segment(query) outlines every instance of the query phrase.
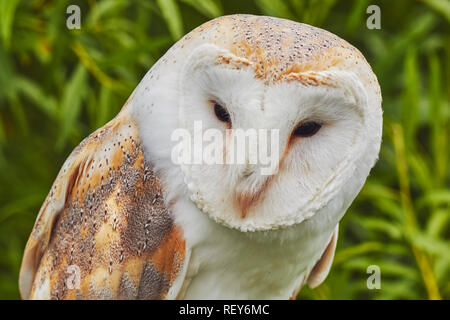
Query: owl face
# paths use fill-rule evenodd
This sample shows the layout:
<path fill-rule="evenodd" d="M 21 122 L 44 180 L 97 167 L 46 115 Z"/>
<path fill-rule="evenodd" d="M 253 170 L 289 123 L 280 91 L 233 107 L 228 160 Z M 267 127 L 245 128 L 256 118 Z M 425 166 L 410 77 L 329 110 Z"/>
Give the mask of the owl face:
<path fill-rule="evenodd" d="M 233 16 L 221 18 L 195 30 L 172 49 L 166 63 L 173 57 L 180 59 L 180 50 L 186 54 L 178 64 L 178 72 L 163 82 L 173 88 L 167 103 L 176 116 L 177 121 L 168 126 L 173 130 L 181 128 L 190 134 L 189 149 L 193 154 L 209 152 L 216 161 L 205 161 L 204 155 L 179 163 L 173 163 L 173 167 L 182 172 L 184 189 L 201 211 L 219 223 L 243 231 L 271 230 L 297 224 L 321 212 L 332 214 L 328 219 L 339 219 L 357 195 L 377 157 L 381 138 L 381 101 L 377 82 L 367 63 L 359 52 L 341 39 L 322 30 L 293 22 L 274 18 L 247 16 L 237 18 Z M 238 134 L 244 133 L 244 146 L 238 144 Z"/>
<path fill-rule="evenodd" d="M 205 45 L 194 52 L 184 72 L 180 100 L 180 124 L 195 137 L 195 122 L 201 120 L 203 132 L 212 129 L 220 130 L 225 140 L 192 141 L 192 151 L 201 142 L 203 151 L 209 144 L 218 143 L 222 163 L 183 163 L 182 167 L 192 199 L 201 210 L 231 227 L 254 229 L 272 228 L 312 215 L 317 209 L 314 205 L 334 189 L 344 188 L 345 180 L 342 176 L 356 157 L 365 136 L 364 113 L 367 101 L 362 93 L 362 87 L 356 78 L 344 71 L 328 71 L 310 75 L 322 85 L 311 85 L 299 79 L 287 79 L 268 84 L 257 78 L 251 64 L 239 66 L 220 62 L 221 56 L 226 55 L 237 62 L 239 58 L 210 45 Z M 275 159 L 275 170 L 265 175 L 262 161 L 250 161 L 251 151 L 258 154 L 258 150 L 266 150 L 269 159 Z M 250 133 L 261 130 L 276 141 L 257 139 L 250 141 Z M 245 148 L 238 148 L 236 132 L 248 132 Z M 227 163 L 226 158 L 229 153 L 236 156 Z M 242 156 L 245 161 L 238 162 L 238 156 Z M 271 131 L 279 134 L 270 136 Z"/>

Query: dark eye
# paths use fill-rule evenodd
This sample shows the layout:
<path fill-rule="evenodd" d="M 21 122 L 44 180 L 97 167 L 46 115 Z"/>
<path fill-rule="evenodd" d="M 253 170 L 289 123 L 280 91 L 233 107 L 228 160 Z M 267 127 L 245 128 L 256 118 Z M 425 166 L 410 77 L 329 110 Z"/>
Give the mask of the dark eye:
<path fill-rule="evenodd" d="M 219 104 L 218 103 L 214 103 L 214 111 L 216 116 L 220 121 L 228 123 L 231 123 L 231 119 L 229 114 L 227 110 Z"/>
<path fill-rule="evenodd" d="M 293 135 L 297 137 L 308 137 L 312 136 L 317 133 L 320 129 L 322 125 L 322 124 L 313 121 L 310 121 L 302 123 L 294 130 Z"/>

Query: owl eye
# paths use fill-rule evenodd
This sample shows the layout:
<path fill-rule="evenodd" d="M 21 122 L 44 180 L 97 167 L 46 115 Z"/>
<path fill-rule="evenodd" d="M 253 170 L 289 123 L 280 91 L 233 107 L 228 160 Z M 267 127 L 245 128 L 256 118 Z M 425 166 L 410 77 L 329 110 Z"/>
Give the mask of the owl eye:
<path fill-rule="evenodd" d="M 319 123 L 314 121 L 310 121 L 302 123 L 294 130 L 293 135 L 297 137 L 310 137 L 317 133 L 320 129 L 322 125 L 322 124 Z"/>
<path fill-rule="evenodd" d="M 231 123 L 231 118 L 227 110 L 219 104 L 216 101 L 214 104 L 214 111 L 216 116 L 220 121 L 228 123 Z"/>

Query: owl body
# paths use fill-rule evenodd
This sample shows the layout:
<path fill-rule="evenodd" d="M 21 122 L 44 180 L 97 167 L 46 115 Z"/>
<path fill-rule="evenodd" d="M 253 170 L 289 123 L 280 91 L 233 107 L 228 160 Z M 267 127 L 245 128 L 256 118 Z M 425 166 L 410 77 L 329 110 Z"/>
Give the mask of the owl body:
<path fill-rule="evenodd" d="M 42 207 L 26 248 L 20 276 L 21 293 L 24 298 L 210 299 L 214 298 L 283 299 L 293 297 L 305 283 L 314 288 L 324 280 L 330 268 L 337 239 L 338 223 L 363 185 L 378 156 L 381 139 L 381 96 L 377 80 L 361 53 L 342 39 L 321 29 L 283 19 L 246 15 L 233 15 L 215 19 L 195 29 L 176 44 L 153 66 L 137 87 L 118 116 L 85 140 L 66 161 Z M 262 164 L 249 161 L 252 150 L 244 149 L 243 163 L 175 163 L 173 156 L 177 145 L 172 133 L 181 128 L 195 137 L 194 121 L 201 121 L 204 129 L 214 129 L 233 138 L 233 129 L 277 130 L 278 149 L 271 149 L 276 164 L 271 175 L 262 174 Z M 230 145 L 226 141 L 215 156 L 223 160 L 230 152 Z M 68 273 L 69 266 L 74 266 L 79 276 Z"/>
<path fill-rule="evenodd" d="M 287 299 L 295 297 L 299 287 L 306 283 L 310 271 L 319 259 L 329 243 L 334 230 L 325 230 L 316 234 L 304 233 L 305 227 L 296 226 L 285 230 L 276 231 L 277 234 L 244 234 L 237 231 L 223 230 L 209 219 L 198 225 L 184 228 L 184 233 L 190 244 L 190 262 L 186 273 L 184 286 L 180 291 L 179 299 Z M 184 218 L 193 218 L 202 220 L 201 216 L 197 218 L 198 210 L 194 209 L 189 213 L 183 212 Z"/>

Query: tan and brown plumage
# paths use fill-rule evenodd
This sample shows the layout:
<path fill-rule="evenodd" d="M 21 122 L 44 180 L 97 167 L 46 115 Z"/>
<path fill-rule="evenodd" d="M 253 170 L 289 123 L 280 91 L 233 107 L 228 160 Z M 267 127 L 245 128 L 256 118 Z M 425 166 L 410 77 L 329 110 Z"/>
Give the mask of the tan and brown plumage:
<path fill-rule="evenodd" d="M 123 299 L 164 299 L 182 267 L 185 255 L 185 245 L 181 229 L 174 224 L 171 214 L 164 204 L 162 183 L 152 170 L 152 166 L 144 157 L 136 125 L 125 108 L 116 118 L 84 140 L 73 152 L 65 163 L 40 211 L 25 251 L 20 278 L 20 289 L 23 298 L 84 299 L 116 298 Z M 79 289 L 67 289 L 68 276 L 67 269 L 72 265 L 79 266 L 81 285 Z"/>

